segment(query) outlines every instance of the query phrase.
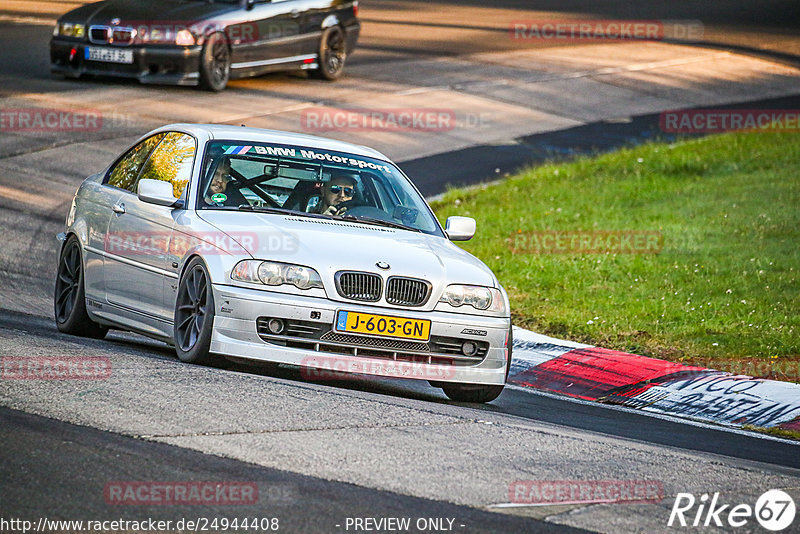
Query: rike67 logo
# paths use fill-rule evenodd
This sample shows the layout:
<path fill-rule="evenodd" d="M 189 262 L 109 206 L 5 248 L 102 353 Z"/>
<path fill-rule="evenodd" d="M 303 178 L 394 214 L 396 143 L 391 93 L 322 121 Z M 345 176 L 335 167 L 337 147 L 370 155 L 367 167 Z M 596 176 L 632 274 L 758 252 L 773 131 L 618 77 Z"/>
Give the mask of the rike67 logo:
<path fill-rule="evenodd" d="M 741 527 L 747 525 L 754 519 L 765 529 L 776 532 L 784 530 L 794 523 L 796 512 L 795 503 L 791 496 L 782 490 L 772 489 L 767 491 L 758 498 L 754 506 L 747 504 L 723 504 L 719 502 L 720 493 L 715 493 L 711 496 L 704 494 L 697 499 L 691 493 L 678 493 L 672 508 L 668 522 L 668 527 L 702 527 L 717 526 Z"/>

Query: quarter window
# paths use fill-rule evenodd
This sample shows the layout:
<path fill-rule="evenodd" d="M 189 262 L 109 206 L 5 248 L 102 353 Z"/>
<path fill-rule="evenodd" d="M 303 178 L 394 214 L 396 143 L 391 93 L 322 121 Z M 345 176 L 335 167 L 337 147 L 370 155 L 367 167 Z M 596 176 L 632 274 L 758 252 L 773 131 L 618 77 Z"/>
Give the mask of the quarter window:
<path fill-rule="evenodd" d="M 166 135 L 147 161 L 139 179 L 150 179 L 166 181 L 172 185 L 174 198 L 180 198 L 190 179 L 196 150 L 195 139 L 190 135 L 178 132 L 171 132 Z"/>
<path fill-rule="evenodd" d="M 117 163 L 111 171 L 106 182 L 109 185 L 130 191 L 135 193 L 135 186 L 137 182 L 137 178 L 143 165 L 153 150 L 159 143 L 165 135 L 164 133 L 159 133 L 144 140 L 129 150 Z"/>

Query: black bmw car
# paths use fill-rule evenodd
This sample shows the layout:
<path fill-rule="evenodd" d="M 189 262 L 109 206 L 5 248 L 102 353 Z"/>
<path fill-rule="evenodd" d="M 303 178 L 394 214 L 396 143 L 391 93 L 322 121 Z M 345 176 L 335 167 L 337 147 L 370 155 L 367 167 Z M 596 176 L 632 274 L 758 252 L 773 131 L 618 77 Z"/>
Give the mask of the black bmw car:
<path fill-rule="evenodd" d="M 135 78 L 144 83 L 195 85 L 214 91 L 223 90 L 230 79 L 259 75 L 268 72 L 300 69 L 324 79 L 333 80 L 341 76 L 347 56 L 353 49 L 359 36 L 358 0 L 106 0 L 83 6 L 60 16 L 50 44 L 51 72 L 75 78 L 85 74 Z"/>

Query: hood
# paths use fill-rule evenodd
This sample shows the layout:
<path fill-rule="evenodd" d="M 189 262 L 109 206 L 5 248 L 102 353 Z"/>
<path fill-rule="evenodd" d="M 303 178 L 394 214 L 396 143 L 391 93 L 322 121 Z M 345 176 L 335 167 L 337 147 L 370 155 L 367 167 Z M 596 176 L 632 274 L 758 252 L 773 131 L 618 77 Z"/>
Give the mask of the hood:
<path fill-rule="evenodd" d="M 120 18 L 120 26 L 150 22 L 172 23 L 176 25 L 183 24 L 187 25 L 228 11 L 235 10 L 238 6 L 231 4 L 218 4 L 196 1 L 182 2 L 174 0 L 142 0 L 138 1 L 124 0 L 106 0 L 106 1 L 85 5 L 69 12 L 59 18 L 72 22 L 108 25 L 113 18 Z"/>
<path fill-rule="evenodd" d="M 446 239 L 422 233 L 372 225 L 325 219 L 245 212 L 231 212 L 205 210 L 197 212 L 199 216 L 238 243 L 256 259 L 272 260 L 309 266 L 318 271 L 326 287 L 333 287 L 334 274 L 341 270 L 363 271 L 379 274 L 385 279 L 391 276 L 404 276 L 428 280 L 433 286 L 433 296 L 440 295 L 446 285 L 456 283 L 498 287 L 497 281 L 490 269 L 479 260 Z M 377 261 L 388 263 L 390 268 L 384 271 L 376 266 Z"/>

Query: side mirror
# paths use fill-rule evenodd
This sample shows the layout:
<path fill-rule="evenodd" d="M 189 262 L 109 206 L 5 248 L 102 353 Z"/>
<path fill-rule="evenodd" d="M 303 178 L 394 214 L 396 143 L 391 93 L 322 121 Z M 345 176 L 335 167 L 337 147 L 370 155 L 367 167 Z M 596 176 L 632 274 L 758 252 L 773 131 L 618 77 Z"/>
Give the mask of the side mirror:
<path fill-rule="evenodd" d="M 164 206 L 177 207 L 180 201 L 173 196 L 173 187 L 171 183 L 162 180 L 146 179 L 141 179 L 138 184 L 137 192 L 139 200 L 144 202 Z"/>
<path fill-rule="evenodd" d="M 475 219 L 468 217 L 456 216 L 452 216 L 447 218 L 445 227 L 445 231 L 448 237 L 452 241 L 468 241 L 475 235 L 476 229 L 476 223 Z"/>

